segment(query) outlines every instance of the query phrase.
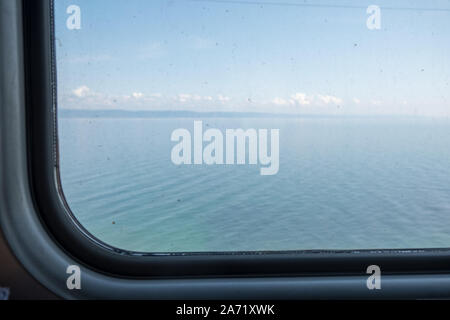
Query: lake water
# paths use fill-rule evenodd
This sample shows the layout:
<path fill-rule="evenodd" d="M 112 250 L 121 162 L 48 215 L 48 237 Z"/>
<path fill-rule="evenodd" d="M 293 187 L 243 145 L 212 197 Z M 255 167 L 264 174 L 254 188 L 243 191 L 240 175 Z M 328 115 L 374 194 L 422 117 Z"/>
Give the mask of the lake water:
<path fill-rule="evenodd" d="M 62 187 L 68 203 L 80 223 L 97 238 L 115 247 L 144 252 L 290 250 L 331 249 L 427 248 L 450 246 L 450 120 L 378 117 L 374 118 L 245 118 L 183 118 L 126 118 L 59 118 Z M 175 166 L 171 160 L 171 149 L 176 143 L 170 141 L 171 132 L 179 127 L 193 130 L 193 120 L 202 120 L 205 126 L 222 129 L 249 128 L 280 129 L 280 169 L 277 175 L 261 177 L 258 166 Z"/>

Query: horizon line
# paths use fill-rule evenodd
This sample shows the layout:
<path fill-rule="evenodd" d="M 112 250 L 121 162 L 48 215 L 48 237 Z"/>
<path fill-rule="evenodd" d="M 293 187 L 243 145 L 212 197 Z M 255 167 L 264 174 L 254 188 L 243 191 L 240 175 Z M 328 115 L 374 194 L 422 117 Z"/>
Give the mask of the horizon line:
<path fill-rule="evenodd" d="M 332 117 L 337 118 L 365 118 L 370 117 L 374 118 L 389 117 L 425 117 L 429 118 L 432 117 L 449 118 L 449 116 L 439 115 L 404 114 L 338 114 L 290 113 L 275 113 L 267 112 L 237 111 L 201 111 L 179 110 L 135 110 L 113 109 L 70 109 L 60 108 L 57 115 L 62 118 L 105 118 L 109 117 L 120 118 L 154 118 L 158 117 L 173 118 L 178 118 L 182 117 L 187 118 L 204 117 L 209 118 L 214 117 L 235 118 L 265 118 L 269 117 L 276 118 L 328 118 Z"/>

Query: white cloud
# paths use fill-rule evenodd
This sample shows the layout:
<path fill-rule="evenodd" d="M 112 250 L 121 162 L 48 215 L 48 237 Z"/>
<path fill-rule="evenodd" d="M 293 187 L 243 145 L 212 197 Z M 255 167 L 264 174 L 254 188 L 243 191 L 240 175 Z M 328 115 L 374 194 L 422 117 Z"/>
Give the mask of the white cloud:
<path fill-rule="evenodd" d="M 139 92 L 134 92 L 133 94 L 132 92 L 132 97 L 136 99 L 144 98 L 142 97 L 144 96 L 143 93 Z"/>
<path fill-rule="evenodd" d="M 144 109 L 153 106 L 155 103 L 164 99 L 163 95 L 159 93 L 147 94 L 137 91 L 127 95 L 111 94 L 107 94 L 102 92 L 98 92 L 85 85 L 79 87 L 59 96 L 58 104 L 64 108 L 83 109 Z"/>
<path fill-rule="evenodd" d="M 297 93 L 290 96 L 290 98 L 284 98 L 278 97 L 272 100 L 272 104 L 279 106 L 295 106 L 295 105 L 299 106 L 322 105 L 328 105 L 332 104 L 334 105 L 338 105 L 343 103 L 343 99 L 335 96 L 329 95 L 309 95 L 305 93 Z"/>
<path fill-rule="evenodd" d="M 321 102 L 328 105 L 329 104 L 333 104 L 337 105 L 342 104 L 343 100 L 340 98 L 334 96 L 328 95 L 318 95 L 317 97 L 319 100 Z"/>
<path fill-rule="evenodd" d="M 230 100 L 230 98 L 220 95 L 216 98 L 215 98 L 211 96 L 203 96 L 196 94 L 179 94 L 176 98 L 177 101 L 182 103 L 193 102 L 222 102 L 222 103 Z"/>
<path fill-rule="evenodd" d="M 93 94 L 91 90 L 91 89 L 84 85 L 80 87 L 73 90 L 72 93 L 76 96 L 80 98 L 82 98 Z"/>
<path fill-rule="evenodd" d="M 311 100 L 313 100 L 304 93 L 297 93 L 293 95 L 292 94 L 291 99 L 297 104 L 302 106 L 309 105 L 311 104 Z"/>
<path fill-rule="evenodd" d="M 295 101 L 291 99 L 289 100 L 277 97 L 278 98 L 273 99 L 272 102 L 274 104 L 278 106 L 284 106 L 291 105 L 295 104 Z"/>
<path fill-rule="evenodd" d="M 224 103 L 222 102 L 227 102 L 231 100 L 231 98 L 227 96 L 220 95 L 219 94 L 217 99 L 221 102 Z"/>
<path fill-rule="evenodd" d="M 191 95 L 189 94 L 179 94 L 178 97 L 178 101 L 183 103 L 189 101 L 191 99 Z"/>
<path fill-rule="evenodd" d="M 135 90 L 127 94 L 111 94 L 94 90 L 85 85 L 83 85 L 77 88 L 59 96 L 59 105 L 63 108 L 100 110 L 105 109 L 140 110 L 173 110 L 208 111 L 230 111 L 273 112 L 296 113 L 302 111 L 302 108 L 309 108 L 308 112 L 316 113 L 331 113 L 336 112 L 336 106 L 343 104 L 343 99 L 335 96 L 323 94 L 316 94 L 312 95 L 300 92 L 284 97 L 277 97 L 271 100 L 260 99 L 258 100 L 245 100 L 252 102 L 251 106 L 239 97 L 231 97 L 223 94 L 211 95 L 207 95 L 188 93 L 183 93 L 171 95 L 165 95 L 161 93 L 146 93 L 145 91 Z"/>
<path fill-rule="evenodd" d="M 353 102 L 356 104 L 360 104 L 361 101 L 357 98 L 353 98 Z"/>

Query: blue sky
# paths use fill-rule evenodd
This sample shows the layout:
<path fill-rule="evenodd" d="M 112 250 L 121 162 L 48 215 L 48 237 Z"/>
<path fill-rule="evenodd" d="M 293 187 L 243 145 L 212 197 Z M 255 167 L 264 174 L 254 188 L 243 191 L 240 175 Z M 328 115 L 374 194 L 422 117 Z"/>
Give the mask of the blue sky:
<path fill-rule="evenodd" d="M 91 109 L 226 111 L 323 114 L 396 114 L 450 116 L 450 1 L 393 0 L 389 1 L 300 1 L 292 0 L 265 2 L 248 1 L 132 0 L 127 1 L 95 0 L 56 0 L 56 38 L 58 77 L 58 100 L 60 108 Z M 381 6 L 381 30 L 369 30 L 366 25 L 367 17 L 366 8 L 373 4 Z M 74 4 L 81 8 L 81 30 L 66 29 L 67 7 Z"/>

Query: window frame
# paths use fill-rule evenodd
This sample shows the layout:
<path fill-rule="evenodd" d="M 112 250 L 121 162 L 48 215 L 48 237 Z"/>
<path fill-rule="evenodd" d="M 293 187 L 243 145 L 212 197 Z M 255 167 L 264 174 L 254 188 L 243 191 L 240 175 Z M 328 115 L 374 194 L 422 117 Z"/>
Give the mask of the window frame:
<path fill-rule="evenodd" d="M 15 56 L 0 54 L 0 65 L 6 69 L 0 76 L 3 84 L 15 74 L 16 86 L 8 92 L 0 87 L 5 93 L 1 111 L 2 141 L 1 169 L 2 191 L 0 195 L 1 227 L 13 250 L 30 272 L 56 294 L 69 298 L 191 298 L 342 298 L 419 297 L 424 298 L 448 296 L 450 285 L 450 249 L 403 250 L 318 251 L 209 253 L 167 254 L 154 254 L 130 252 L 111 247 L 94 238 L 76 221 L 65 202 L 59 182 L 57 158 L 58 151 L 55 145 L 57 122 L 55 69 L 52 63 L 54 55 L 52 0 L 28 0 L 18 1 L 0 0 L 0 8 L 11 13 L 0 24 L 15 26 L 8 34 L 0 29 L 0 44 L 17 51 Z M 84 291 L 68 291 L 65 285 L 66 277 L 65 268 L 73 263 L 82 266 Z M 368 291 L 366 268 L 374 264 L 380 266 L 383 276 L 383 291 Z"/>
<path fill-rule="evenodd" d="M 430 249 L 382 250 L 334 250 L 267 252 L 243 252 L 221 253 L 212 252 L 198 253 L 145 253 L 122 250 L 108 245 L 91 234 L 78 222 L 65 199 L 60 180 L 59 165 L 57 104 L 56 99 L 57 92 L 53 8 L 53 1 L 27 1 L 25 10 L 31 10 L 28 16 L 33 18 L 26 26 L 27 35 L 26 53 L 32 53 L 25 57 L 28 63 L 28 87 L 29 117 L 31 129 L 29 134 L 30 144 L 31 174 L 37 203 L 43 219 L 55 237 L 70 253 L 100 270 L 123 276 L 153 277 L 220 276 L 306 275 L 316 275 L 365 274 L 367 267 L 372 264 L 378 264 L 385 273 L 393 274 L 406 271 L 418 273 L 426 271 L 443 272 L 449 271 L 450 263 L 450 249 L 442 248 Z"/>

